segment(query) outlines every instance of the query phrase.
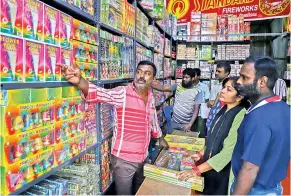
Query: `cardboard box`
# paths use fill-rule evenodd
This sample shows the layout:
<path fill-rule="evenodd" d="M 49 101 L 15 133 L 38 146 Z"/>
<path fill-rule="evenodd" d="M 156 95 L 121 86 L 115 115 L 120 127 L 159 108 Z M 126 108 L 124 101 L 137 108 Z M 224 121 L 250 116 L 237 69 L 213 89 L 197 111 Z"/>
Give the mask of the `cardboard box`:
<path fill-rule="evenodd" d="M 27 40 L 26 39 L 24 43 L 25 55 L 25 65 L 24 63 L 25 71 L 25 81 L 28 82 L 38 82 L 36 81 L 44 82 L 45 80 L 45 61 L 44 48 L 44 44 Z"/>
<path fill-rule="evenodd" d="M 23 54 L 23 40 L 19 38 L 2 35 L 0 33 L 0 53 L 1 51 L 0 60 L 0 81 L 3 82 L 23 82 L 24 80 L 24 67 L 23 63 L 24 59 Z"/>
<path fill-rule="evenodd" d="M 1 6 L 0 15 L 1 23 L 0 29 L 2 33 L 11 34 L 9 35 L 14 35 L 22 37 L 23 33 L 23 28 L 22 30 L 23 24 L 23 0 L 16 0 L 12 1 L 10 0 L 1 0 Z"/>
<path fill-rule="evenodd" d="M 61 81 L 61 69 L 58 65 L 57 67 L 56 64 L 60 63 L 60 55 L 61 55 L 60 51 L 60 47 L 52 46 L 46 44 L 44 48 L 45 48 L 45 81 Z"/>
<path fill-rule="evenodd" d="M 37 0 L 25 0 L 24 3 L 24 13 L 25 13 L 23 17 L 23 37 L 29 39 L 40 41 L 43 41 L 43 35 L 44 37 L 43 30 L 43 26 L 44 22 L 43 18 L 44 4 L 41 2 Z"/>
<path fill-rule="evenodd" d="M 44 7 L 44 42 L 49 44 L 58 45 L 59 45 L 59 31 L 60 17 L 60 13 L 58 10 L 51 7 L 45 4 Z"/>

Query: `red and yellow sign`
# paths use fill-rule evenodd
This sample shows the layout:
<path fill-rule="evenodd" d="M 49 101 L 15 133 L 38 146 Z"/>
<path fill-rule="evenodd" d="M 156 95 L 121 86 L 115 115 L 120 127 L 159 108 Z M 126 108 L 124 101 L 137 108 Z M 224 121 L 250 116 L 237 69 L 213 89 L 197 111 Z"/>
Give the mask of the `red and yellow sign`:
<path fill-rule="evenodd" d="M 230 14 L 237 15 L 243 15 L 246 20 L 258 20 L 262 19 L 283 17 L 287 16 L 290 12 L 290 0 L 167 0 L 167 10 L 178 18 L 178 23 L 181 23 L 190 21 L 191 12 L 201 11 L 203 13 L 218 13 L 218 15 L 226 15 Z"/>

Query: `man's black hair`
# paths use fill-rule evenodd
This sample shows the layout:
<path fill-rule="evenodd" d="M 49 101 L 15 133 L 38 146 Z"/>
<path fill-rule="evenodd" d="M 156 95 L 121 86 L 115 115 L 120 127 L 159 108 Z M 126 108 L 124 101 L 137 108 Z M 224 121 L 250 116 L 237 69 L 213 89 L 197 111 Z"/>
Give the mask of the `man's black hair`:
<path fill-rule="evenodd" d="M 196 76 L 196 73 L 194 69 L 190 68 L 186 68 L 183 72 L 183 76 L 186 75 L 190 76 L 192 78 Z"/>
<path fill-rule="evenodd" d="M 278 78 L 277 66 L 275 62 L 272 58 L 265 56 L 267 57 L 262 57 L 258 60 L 255 62 L 256 80 L 264 76 L 268 78 L 267 85 L 267 87 L 270 89 L 268 90 L 273 90 L 275 84 Z"/>
<path fill-rule="evenodd" d="M 201 70 L 198 68 L 194 68 L 194 69 L 196 76 L 201 76 Z"/>
<path fill-rule="evenodd" d="M 244 63 L 255 63 L 261 58 L 263 57 L 257 56 L 250 56 L 246 58 Z"/>
<path fill-rule="evenodd" d="M 153 63 L 149 61 L 143 60 L 145 61 L 140 61 L 138 64 L 136 69 L 140 68 L 139 67 L 139 66 L 144 65 L 148 65 L 152 67 L 153 69 L 153 75 L 155 78 L 157 70 L 157 69 L 154 63 Z"/>
<path fill-rule="evenodd" d="M 224 71 L 229 73 L 229 75 L 231 71 L 231 67 L 229 63 L 227 62 L 222 62 L 217 64 L 217 68 L 224 68 Z"/>

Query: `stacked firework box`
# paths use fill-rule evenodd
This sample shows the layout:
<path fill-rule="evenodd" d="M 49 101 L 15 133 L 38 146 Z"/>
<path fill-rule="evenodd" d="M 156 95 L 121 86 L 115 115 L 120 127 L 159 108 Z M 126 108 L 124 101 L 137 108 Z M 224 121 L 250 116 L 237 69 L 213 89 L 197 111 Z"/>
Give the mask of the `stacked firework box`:
<path fill-rule="evenodd" d="M 97 64 L 97 29 L 93 27 L 75 20 L 70 16 L 63 13 L 56 9 L 36 0 L 17 0 L 15 1 L 1 0 L 1 13 L 5 13 L 1 15 L 0 32 L 1 51 L 0 68 L 0 82 L 35 82 L 58 81 L 65 80 L 62 77 L 60 67 L 56 66 L 57 63 L 62 63 L 70 66 L 73 56 L 77 62 L 82 62 L 79 65 L 82 70 L 84 76 L 89 80 L 93 80 L 97 78 L 93 74 Z M 89 62 L 85 62 L 84 58 L 93 59 Z M 82 63 L 93 63 L 94 65 L 85 65 Z M 73 48 L 74 54 L 71 53 Z"/>
<path fill-rule="evenodd" d="M 56 195 L 99 195 L 100 193 L 98 184 L 100 183 L 100 178 L 96 177 L 100 175 L 100 166 L 96 165 L 88 164 L 77 164 L 75 163 L 65 167 L 55 174 L 33 186 L 21 194 L 26 195 L 47 195 L 51 196 Z"/>
<path fill-rule="evenodd" d="M 1 194 L 8 194 L 12 192 L 49 171 L 53 168 L 76 156 L 81 152 L 85 150 L 86 130 L 84 123 L 84 104 L 80 95 L 80 91 L 73 87 L 63 87 L 61 88 L 53 88 L 33 89 L 17 90 L 1 91 L 3 102 L 0 110 L 1 122 L 6 122 L 1 124 L 0 131 L 0 141 L 1 157 L 0 161 L 1 177 L 2 184 L 1 189 Z"/>
<path fill-rule="evenodd" d="M 194 165 L 195 167 L 195 162 L 189 156 L 194 153 L 203 149 L 205 145 L 205 139 L 187 136 L 173 135 L 167 135 L 165 138 L 169 145 L 169 149 L 161 152 L 154 165 L 145 165 L 144 168 L 145 176 L 151 178 L 174 184 L 195 190 L 199 191 L 203 191 L 204 185 L 204 177 L 198 177 L 191 178 L 187 181 L 183 182 L 179 181 L 177 175 L 178 171 L 191 170 Z"/>

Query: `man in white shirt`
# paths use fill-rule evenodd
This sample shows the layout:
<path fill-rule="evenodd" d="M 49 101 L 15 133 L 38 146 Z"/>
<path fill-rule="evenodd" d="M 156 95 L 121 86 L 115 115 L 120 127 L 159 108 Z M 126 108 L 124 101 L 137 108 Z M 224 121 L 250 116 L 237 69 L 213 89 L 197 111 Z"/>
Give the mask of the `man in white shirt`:
<path fill-rule="evenodd" d="M 218 78 L 218 84 L 212 85 L 211 86 L 210 99 L 208 102 L 208 107 L 212 107 L 211 108 L 206 124 L 207 130 L 210 128 L 212 121 L 217 113 L 221 108 L 224 104 L 222 103 L 218 100 L 220 92 L 222 88 L 222 84 L 223 80 L 229 76 L 231 69 L 231 67 L 229 63 L 227 62 L 223 62 L 218 64 L 217 65 L 215 76 L 217 80 Z"/>
<path fill-rule="evenodd" d="M 200 133 L 199 136 L 199 137 L 204 138 L 205 136 L 205 129 L 206 121 L 208 117 L 209 111 L 210 110 L 207 106 L 207 103 L 209 99 L 210 95 L 209 87 L 207 85 L 202 82 L 200 82 L 201 72 L 202 71 L 198 68 L 195 68 L 194 70 L 196 74 L 195 78 L 194 79 L 193 85 L 198 87 L 201 91 L 202 95 L 202 103 L 201 103 L 198 115 L 198 117 L 195 122 L 194 125 L 195 126 L 194 130 Z"/>

